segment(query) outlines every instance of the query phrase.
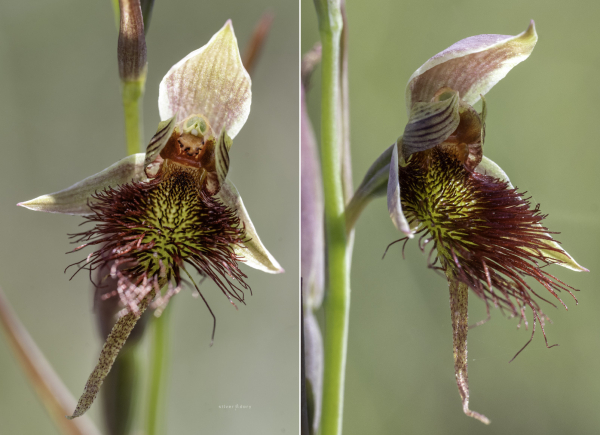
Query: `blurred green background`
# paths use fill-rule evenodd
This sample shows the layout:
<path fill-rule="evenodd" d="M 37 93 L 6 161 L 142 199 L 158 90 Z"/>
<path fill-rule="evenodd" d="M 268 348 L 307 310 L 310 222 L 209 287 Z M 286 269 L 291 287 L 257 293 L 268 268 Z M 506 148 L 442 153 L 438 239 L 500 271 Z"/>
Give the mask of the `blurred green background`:
<path fill-rule="evenodd" d="M 236 138 L 231 157 L 230 177 L 237 185 L 263 241 L 287 272 L 281 275 L 268 275 L 242 265 L 253 291 L 237 312 L 212 282 L 206 282 L 202 289 L 219 321 L 214 346 L 209 348 L 212 320 L 201 299 L 193 299 L 187 288 L 172 300 L 172 354 L 167 416 L 168 434 L 292 434 L 298 431 L 298 250 L 298 3 L 272 0 L 194 2 L 179 0 L 156 0 L 147 40 L 149 66 L 144 107 L 144 138 L 149 141 L 159 121 L 157 106 L 158 84 L 170 67 L 184 56 L 203 45 L 231 17 L 242 51 L 262 13 L 268 9 L 275 14 L 272 29 L 254 73 L 252 111 L 244 128 Z M 0 129 L 2 133 L 0 233 L 0 283 L 20 318 L 74 396 L 78 397 L 98 357 L 101 343 L 92 311 L 92 287 L 85 272 L 72 279 L 62 272 L 67 265 L 80 259 L 82 254 L 63 255 L 72 248 L 66 234 L 77 232 L 81 217 L 39 213 L 16 207 L 15 203 L 64 188 L 109 166 L 125 155 L 124 128 L 116 57 L 117 37 L 111 1 L 84 2 L 72 0 L 3 2 L 0 17 Z M 0 434 L 58 434 L 0 335 Z M 101 402 L 96 402 L 89 414 L 99 425 Z M 245 410 L 219 409 L 220 405 L 251 405 Z"/>
<path fill-rule="evenodd" d="M 447 285 L 444 279 L 426 267 L 426 258 L 412 241 L 406 248 L 406 260 L 402 260 L 400 244 L 392 247 L 383 262 L 381 258 L 387 244 L 401 237 L 390 222 L 384 198 L 374 201 L 358 221 L 352 273 L 352 291 L 343 434 L 574 434 L 594 434 L 600 432 L 600 374 L 600 295 L 598 288 L 600 221 L 598 124 L 600 29 L 597 24 L 600 8 L 594 1 L 486 1 L 476 0 L 440 1 L 348 1 L 351 123 L 354 180 L 356 186 L 373 160 L 402 134 L 407 119 L 403 92 L 410 74 L 429 58 L 464 37 L 486 33 L 515 35 L 525 30 L 531 18 L 535 20 L 540 40 L 529 59 L 515 68 L 487 94 L 488 110 L 485 154 L 503 168 L 517 187 L 528 192 L 549 216 L 545 222 L 551 230 L 562 232 L 556 238 L 591 273 L 576 273 L 554 265 L 546 270 L 579 290 L 577 307 L 569 295 L 563 295 L 570 311 L 544 306 L 553 323 L 546 326 L 549 343 L 561 345 L 547 350 L 539 327 L 532 343 L 513 363 L 507 363 L 529 338 L 531 331 L 516 330 L 517 319 L 507 319 L 497 310 L 492 311 L 491 321 L 469 333 L 469 373 L 472 409 L 486 415 L 493 423 L 488 427 L 463 415 L 454 375 Z M 302 0 L 302 50 L 304 54 L 318 39 L 317 22 L 312 1 Z M 319 73 L 317 69 L 309 99 L 312 120 L 319 119 Z M 470 318 L 472 322 L 486 318 L 484 303 L 471 297 Z"/>

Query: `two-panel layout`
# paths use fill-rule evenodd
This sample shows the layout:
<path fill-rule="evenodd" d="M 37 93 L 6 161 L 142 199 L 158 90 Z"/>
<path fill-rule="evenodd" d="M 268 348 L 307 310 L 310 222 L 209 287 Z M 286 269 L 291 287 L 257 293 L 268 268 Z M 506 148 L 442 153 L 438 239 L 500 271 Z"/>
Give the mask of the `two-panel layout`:
<path fill-rule="evenodd" d="M 340 435 L 528 433 L 553 435 L 598 433 L 600 340 L 594 279 L 600 241 L 596 133 L 600 92 L 597 21 L 600 5 L 580 0 L 566 10 L 539 3 L 446 2 L 303 0 L 298 3 L 264 0 L 213 2 L 125 0 L 95 3 L 8 1 L 0 15 L 0 130 L 3 136 L 0 277 L 0 434 L 91 435 L 269 435 L 273 434 Z"/>

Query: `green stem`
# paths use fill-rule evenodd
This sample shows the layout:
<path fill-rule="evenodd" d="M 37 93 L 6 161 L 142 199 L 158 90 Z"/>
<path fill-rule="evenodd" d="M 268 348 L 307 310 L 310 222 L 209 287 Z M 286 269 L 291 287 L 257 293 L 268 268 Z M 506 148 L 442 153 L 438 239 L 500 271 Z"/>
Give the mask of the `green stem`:
<path fill-rule="evenodd" d="M 145 82 L 145 75 L 138 80 L 132 81 L 126 81 L 122 83 L 122 99 L 124 111 L 126 136 L 127 150 L 128 155 L 136 154 L 143 151 L 143 145 L 142 130 L 143 126 L 142 115 L 142 106 Z"/>
<path fill-rule="evenodd" d="M 339 2 L 332 0 L 315 0 L 319 20 L 322 49 L 322 108 L 321 131 L 321 160 L 323 180 L 328 267 L 327 296 L 325 303 L 326 332 L 325 337 L 323 400 L 321 431 L 322 435 L 340 435 L 342 430 L 343 401 L 350 299 L 348 265 L 346 261 L 347 242 L 344 209 L 344 196 L 342 178 L 341 149 L 342 133 L 341 129 L 340 84 L 340 38 L 343 25 Z"/>
<path fill-rule="evenodd" d="M 136 410 L 140 395 L 140 369 L 141 365 L 139 360 L 140 340 L 128 340 L 121 350 L 103 384 L 103 397 L 105 422 L 109 435 L 127 435 L 132 433 L 136 416 Z"/>
<path fill-rule="evenodd" d="M 164 416 L 167 401 L 165 399 L 166 393 L 167 377 L 169 362 L 169 322 L 171 307 L 167 306 L 160 317 L 153 319 L 152 326 L 152 330 L 153 334 L 152 338 L 150 363 L 148 399 L 146 410 L 146 435 L 157 435 L 164 432 Z"/>

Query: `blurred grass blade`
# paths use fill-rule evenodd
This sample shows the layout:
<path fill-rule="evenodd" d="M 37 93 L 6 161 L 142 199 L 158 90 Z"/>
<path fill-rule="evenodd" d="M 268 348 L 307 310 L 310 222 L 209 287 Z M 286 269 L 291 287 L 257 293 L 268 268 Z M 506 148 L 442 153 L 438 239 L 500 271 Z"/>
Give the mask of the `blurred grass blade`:
<path fill-rule="evenodd" d="M 252 38 L 244 51 L 244 56 L 242 62 L 247 71 L 250 76 L 264 45 L 270 30 L 271 30 L 271 25 L 275 16 L 272 12 L 265 12 L 256 26 L 252 34 Z"/>
<path fill-rule="evenodd" d="M 244 66 L 250 75 L 252 75 L 253 70 L 269 32 L 274 18 L 274 14 L 270 12 L 265 12 L 255 27 L 252 37 L 249 43 L 248 43 L 244 52 L 243 61 Z"/>
<path fill-rule="evenodd" d="M 75 421 L 66 419 L 65 416 L 69 414 L 76 404 L 75 400 L 48 362 L 14 312 L 0 287 L 0 322 L 13 351 L 21 366 L 47 411 L 59 430 L 66 435 L 101 435 L 99 431 L 88 417 L 83 417 Z"/>

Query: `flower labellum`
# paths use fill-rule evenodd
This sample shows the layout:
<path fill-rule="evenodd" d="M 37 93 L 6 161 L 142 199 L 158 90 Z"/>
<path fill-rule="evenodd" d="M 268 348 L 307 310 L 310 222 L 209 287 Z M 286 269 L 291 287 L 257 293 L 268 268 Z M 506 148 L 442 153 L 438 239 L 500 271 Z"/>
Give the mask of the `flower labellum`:
<path fill-rule="evenodd" d="M 188 278 L 204 299 L 188 271 L 188 265 L 202 276 L 211 278 L 233 305 L 235 300 L 244 303 L 245 275 L 238 267 L 238 261 L 268 273 L 280 273 L 284 271 L 261 242 L 235 186 L 227 179 L 232 141 L 248 118 L 251 99 L 250 78 L 242 63 L 230 20 L 205 46 L 191 53 L 173 67 L 162 80 L 159 90 L 159 107 L 162 120 L 145 153 L 127 157 L 108 168 L 64 190 L 19 204 L 33 210 L 82 215 L 95 226 L 90 230 L 72 236 L 80 245 L 75 251 L 92 245 L 97 249 L 75 265 L 78 271 L 109 267 L 111 277 L 119 280 L 116 293 L 124 307 L 102 350 L 98 364 L 89 378 L 72 418 L 82 415 L 92 404 L 119 351 L 139 318 L 148 306 L 154 307 L 158 316 L 173 295 L 179 292 L 183 279 Z"/>
<path fill-rule="evenodd" d="M 555 263 L 575 271 L 587 271 L 553 240 L 549 232 L 541 223 L 545 216 L 514 188 L 506 175 L 494 162 L 483 156 L 485 133 L 486 103 L 482 96 L 516 65 L 527 58 L 538 40 L 533 21 L 528 29 L 517 36 L 481 35 L 464 39 L 431 58 L 412 75 L 407 86 L 406 97 L 409 120 L 392 153 L 388 191 L 388 208 L 395 226 L 407 235 L 405 241 L 419 233 L 419 247 L 423 250 L 431 243 L 429 267 L 445 272 L 449 285 L 456 379 L 465 414 L 488 424 L 487 417 L 470 410 L 467 369 L 468 289 L 485 301 L 488 312 L 490 303 L 527 323 L 525 311 L 528 306 L 533 312 L 533 332 L 538 321 L 543 332 L 545 316 L 533 296 L 553 304 L 541 296 L 525 281 L 525 277 L 532 277 L 566 308 L 558 293 L 564 290 L 573 296 L 573 289 L 546 271 L 543 266 Z M 481 97 L 483 106 L 481 114 L 472 107 Z"/>

